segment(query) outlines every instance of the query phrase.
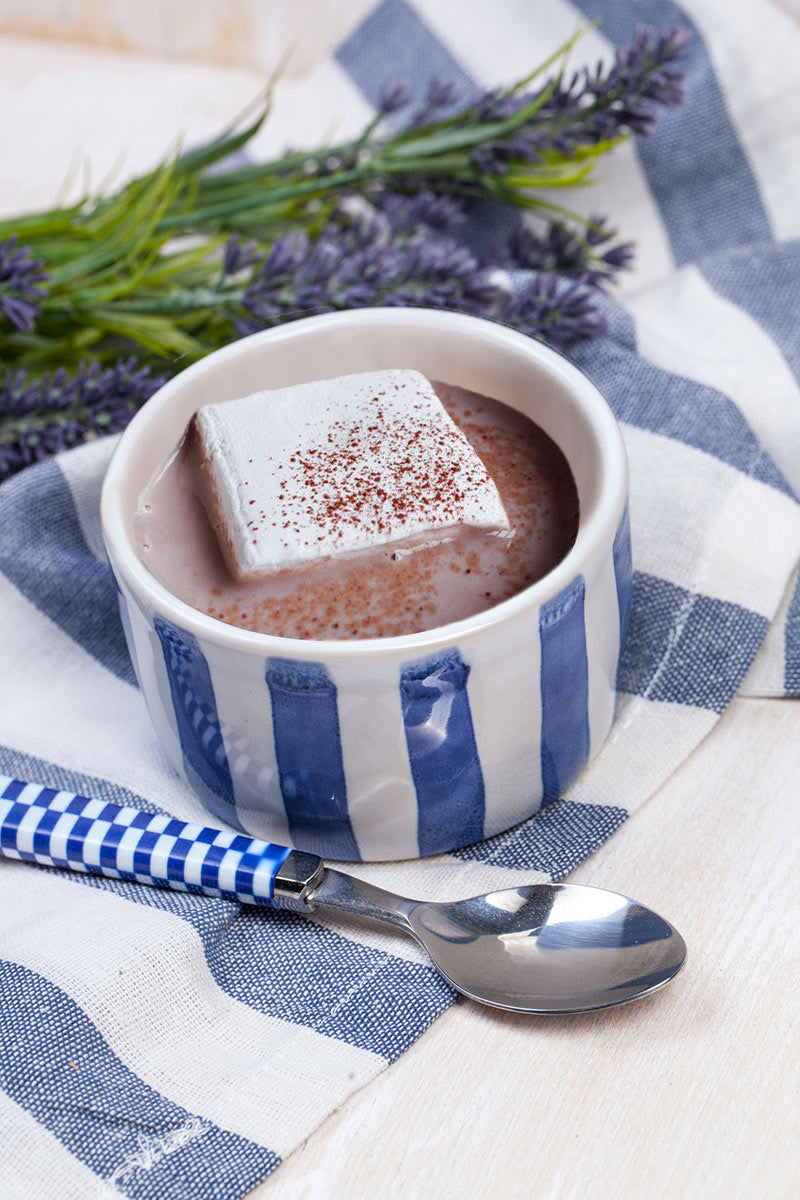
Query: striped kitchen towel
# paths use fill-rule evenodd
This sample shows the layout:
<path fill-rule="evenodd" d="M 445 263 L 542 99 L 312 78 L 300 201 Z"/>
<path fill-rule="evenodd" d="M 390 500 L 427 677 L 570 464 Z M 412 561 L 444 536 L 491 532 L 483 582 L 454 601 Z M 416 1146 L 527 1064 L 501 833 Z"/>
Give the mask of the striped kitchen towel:
<path fill-rule="evenodd" d="M 289 89 L 288 106 L 318 138 L 333 107 L 346 131 L 359 128 L 386 75 L 405 76 L 421 93 L 434 74 L 471 88 L 513 79 L 572 33 L 579 15 L 601 21 L 575 53 L 592 61 L 631 39 L 638 22 L 691 26 L 686 110 L 664 115 L 652 140 L 622 146 L 585 203 L 612 216 L 640 246 L 636 269 L 608 309 L 609 335 L 578 348 L 576 358 L 602 388 L 620 418 L 630 454 L 635 578 L 631 628 L 622 669 L 619 711 L 609 743 L 568 793 L 521 827 L 453 854 L 416 862 L 353 867 L 379 884 L 434 898 L 564 876 L 656 791 L 708 732 L 737 691 L 800 694 L 800 590 L 791 577 L 800 558 L 800 242 L 800 111 L 793 91 L 800 30 L 767 0 L 688 0 L 682 8 L 666 0 L 546 0 L 524 6 L 512 0 L 459 0 L 381 0 L 318 73 Z M 234 1200 L 258 1183 L 335 1107 L 406 1049 L 455 998 L 409 942 L 330 920 L 243 909 L 233 903 L 6 862 L 0 863 L 0 1128 L 3 1132 L 2 1196 L 76 1198 L 121 1195 L 159 1200 Z M 24 472 L 0 488 L 0 773 L 203 822 L 206 814 L 168 767 L 150 728 L 127 655 L 99 534 L 98 493 L 113 442 L 96 442 Z M 496 231 L 497 211 L 489 208 L 471 220 L 473 236 Z"/>

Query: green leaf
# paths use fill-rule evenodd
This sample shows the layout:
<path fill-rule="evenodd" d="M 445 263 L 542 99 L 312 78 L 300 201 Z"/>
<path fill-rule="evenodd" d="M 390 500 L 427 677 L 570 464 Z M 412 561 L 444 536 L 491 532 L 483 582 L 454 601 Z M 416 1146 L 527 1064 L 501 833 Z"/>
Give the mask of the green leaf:
<path fill-rule="evenodd" d="M 505 185 L 511 190 L 541 187 L 555 187 L 574 186 L 584 179 L 593 169 L 594 162 L 583 163 L 566 161 L 550 166 L 533 164 L 520 166 L 507 172 L 502 178 Z"/>
<path fill-rule="evenodd" d="M 261 106 L 259 114 L 253 122 L 238 133 L 226 133 L 200 148 L 180 154 L 175 165 L 176 174 L 182 176 L 194 174 L 235 153 L 248 144 L 263 125 L 268 115 L 271 105 L 272 85 L 270 84 Z"/>
<path fill-rule="evenodd" d="M 165 357 L 185 355 L 195 359 L 204 352 L 203 345 L 182 331 L 176 324 L 163 317 L 122 311 L 117 308 L 94 308 L 86 314 L 87 322 L 101 330 L 121 335 L 138 343 L 152 353 Z"/>
<path fill-rule="evenodd" d="M 380 154 L 380 161 L 390 164 L 399 159 L 412 158 L 429 158 L 455 150 L 463 149 L 502 139 L 529 121 L 546 103 L 558 84 L 555 78 L 540 94 L 516 113 L 500 121 L 488 122 L 431 135 L 424 134 L 411 141 L 404 141 L 396 145 L 391 141 Z"/>
<path fill-rule="evenodd" d="M 590 22 L 579 24 L 574 34 L 527 75 L 518 80 L 509 90 L 510 94 L 520 91 L 551 66 L 560 59 L 564 60 L 564 65 L 569 54 L 580 39 L 600 25 L 600 19 L 598 18 Z"/>
<path fill-rule="evenodd" d="M 263 206 L 265 197 L 251 194 L 194 211 L 189 214 L 184 213 L 168 216 L 159 222 L 157 231 L 201 229 L 210 222 Z M 269 198 L 271 204 L 303 196 L 310 197 L 316 194 L 347 187 L 364 179 L 368 173 L 362 168 L 286 185 L 272 191 Z"/>

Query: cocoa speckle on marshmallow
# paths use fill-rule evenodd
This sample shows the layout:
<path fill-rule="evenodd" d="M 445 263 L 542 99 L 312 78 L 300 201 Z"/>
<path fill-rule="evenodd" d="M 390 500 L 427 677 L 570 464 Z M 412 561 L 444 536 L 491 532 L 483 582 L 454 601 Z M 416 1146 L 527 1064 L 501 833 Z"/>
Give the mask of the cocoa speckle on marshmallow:
<path fill-rule="evenodd" d="M 193 422 L 205 503 L 232 574 L 242 581 L 327 559 L 396 543 L 409 547 L 441 540 L 462 526 L 509 533 L 509 522 L 495 485 L 471 444 L 450 418 L 429 381 L 416 370 L 394 369 L 346 376 L 253 394 L 236 400 L 206 405 L 197 412 Z"/>

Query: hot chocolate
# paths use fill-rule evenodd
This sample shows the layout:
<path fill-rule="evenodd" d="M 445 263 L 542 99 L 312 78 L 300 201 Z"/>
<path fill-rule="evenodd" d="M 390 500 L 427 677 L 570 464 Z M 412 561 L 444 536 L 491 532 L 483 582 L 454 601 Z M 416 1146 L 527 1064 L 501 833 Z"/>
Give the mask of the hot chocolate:
<path fill-rule="evenodd" d="M 578 497 L 571 471 L 562 452 L 543 430 L 519 412 L 495 400 L 447 384 L 434 383 L 442 404 L 481 458 L 499 494 L 514 536 L 463 526 L 454 530 L 449 540 L 411 549 L 391 544 L 282 571 L 243 583 L 235 579 L 226 565 L 213 528 L 200 497 L 196 446 L 188 435 L 162 471 L 144 490 L 136 516 L 136 533 L 142 561 L 162 584 L 186 603 L 228 624 L 272 635 L 308 639 L 354 639 L 395 636 L 431 629 L 481 612 L 518 593 L 552 569 L 572 547 L 578 530 Z"/>

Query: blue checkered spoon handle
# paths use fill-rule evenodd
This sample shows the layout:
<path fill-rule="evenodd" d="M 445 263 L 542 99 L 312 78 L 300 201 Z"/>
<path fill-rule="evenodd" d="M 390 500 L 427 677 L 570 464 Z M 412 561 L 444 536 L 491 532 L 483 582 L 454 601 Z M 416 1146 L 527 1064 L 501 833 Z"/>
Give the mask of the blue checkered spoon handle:
<path fill-rule="evenodd" d="M 582 885 L 534 884 L 445 904 L 424 902 L 389 893 L 351 875 L 327 867 L 317 855 L 291 850 L 243 835 L 191 825 L 165 815 L 155 815 L 0 776 L 0 854 L 41 864 L 211 895 L 259 905 L 293 909 L 309 916 L 318 906 L 366 917 L 398 928 L 424 945 L 437 968 L 456 989 L 479 1002 L 516 1011 L 542 1013 L 582 1012 L 626 1002 L 661 987 L 676 975 L 685 961 L 686 947 L 678 931 L 657 914 L 625 896 Z"/>
<path fill-rule="evenodd" d="M 274 905 L 274 877 L 290 855 L 290 849 L 247 836 L 192 824 L 169 817 L 111 804 L 36 784 L 0 776 L 0 855 L 41 864 L 261 905 Z"/>

